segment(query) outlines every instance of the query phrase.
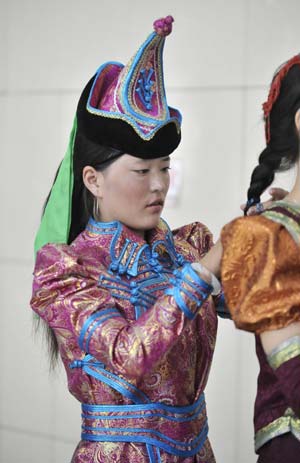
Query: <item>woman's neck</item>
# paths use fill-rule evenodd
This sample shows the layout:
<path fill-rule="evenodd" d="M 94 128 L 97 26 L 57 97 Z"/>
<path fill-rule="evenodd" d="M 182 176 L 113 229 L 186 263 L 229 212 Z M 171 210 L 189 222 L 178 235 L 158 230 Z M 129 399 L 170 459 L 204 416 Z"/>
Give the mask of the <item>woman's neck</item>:
<path fill-rule="evenodd" d="M 289 202 L 291 202 L 300 206 L 300 161 L 299 159 L 297 166 L 297 173 L 294 185 L 290 192 L 284 199 Z"/>

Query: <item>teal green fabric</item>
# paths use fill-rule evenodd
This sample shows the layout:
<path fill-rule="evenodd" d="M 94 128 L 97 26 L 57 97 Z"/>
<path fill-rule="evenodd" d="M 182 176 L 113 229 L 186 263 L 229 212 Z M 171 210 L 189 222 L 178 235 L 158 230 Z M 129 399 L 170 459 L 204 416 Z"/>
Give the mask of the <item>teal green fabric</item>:
<path fill-rule="evenodd" d="M 51 191 L 49 199 L 42 218 L 40 226 L 35 239 L 34 247 L 35 255 L 41 247 L 48 243 L 67 243 L 71 223 L 72 203 L 72 197 L 74 177 L 73 172 L 73 154 L 74 144 L 77 128 L 77 118 L 75 117 L 68 145 L 67 151 L 59 169 L 57 177 Z"/>

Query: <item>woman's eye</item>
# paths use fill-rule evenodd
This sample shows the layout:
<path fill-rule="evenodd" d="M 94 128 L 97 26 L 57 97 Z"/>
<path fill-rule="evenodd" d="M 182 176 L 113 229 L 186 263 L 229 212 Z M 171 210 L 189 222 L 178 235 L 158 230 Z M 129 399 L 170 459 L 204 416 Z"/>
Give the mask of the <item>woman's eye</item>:
<path fill-rule="evenodd" d="M 149 169 L 141 169 L 137 170 L 134 170 L 135 173 L 136 171 L 136 173 L 144 175 L 149 172 Z"/>
<path fill-rule="evenodd" d="M 162 168 L 163 173 L 164 172 L 167 172 L 172 168 L 169 166 Z"/>

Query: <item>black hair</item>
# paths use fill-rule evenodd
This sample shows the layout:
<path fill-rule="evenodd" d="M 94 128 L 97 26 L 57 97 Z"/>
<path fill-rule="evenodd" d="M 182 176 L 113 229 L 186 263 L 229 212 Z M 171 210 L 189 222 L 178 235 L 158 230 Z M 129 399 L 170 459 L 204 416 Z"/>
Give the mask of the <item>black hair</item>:
<path fill-rule="evenodd" d="M 103 171 L 125 152 L 113 148 L 102 146 L 92 142 L 84 136 L 82 132 L 78 131 L 75 138 L 73 158 L 73 164 L 74 182 L 72 200 L 72 210 L 71 223 L 68 240 L 69 245 L 86 227 L 89 217 L 93 215 L 93 207 L 94 199 L 92 194 L 85 186 L 83 182 L 82 175 L 83 168 L 88 165 L 92 166 L 98 171 Z M 39 317 L 34 318 L 35 331 L 44 330 L 50 362 L 50 369 L 54 369 L 57 363 L 59 350 L 57 339 L 53 330 L 44 320 Z M 52 187 L 45 201 L 43 208 L 44 212 L 51 194 L 52 189 L 58 174 L 60 165 L 56 172 Z"/>
<path fill-rule="evenodd" d="M 124 151 L 109 147 L 100 145 L 87 138 L 81 131 L 77 131 L 74 144 L 73 163 L 74 182 L 72 198 L 72 204 L 71 223 L 69 232 L 68 243 L 69 244 L 84 230 L 89 219 L 89 217 L 93 215 L 93 207 L 94 199 L 92 194 L 84 185 L 82 177 L 83 168 L 88 165 L 93 167 L 98 171 L 103 171 L 124 153 Z"/>
<path fill-rule="evenodd" d="M 258 160 L 258 164 L 254 169 L 251 176 L 250 186 L 247 193 L 248 200 L 244 213 L 246 215 L 249 208 L 260 201 L 260 196 L 273 181 L 276 172 L 285 171 L 292 167 L 297 161 L 299 157 L 299 136 L 296 129 L 295 122 L 295 115 L 300 106 L 300 65 L 296 64 L 290 68 L 282 81 L 279 95 L 272 108 L 269 117 L 270 139 L 266 147 L 261 153 Z M 274 78 L 278 75 L 276 72 Z"/>

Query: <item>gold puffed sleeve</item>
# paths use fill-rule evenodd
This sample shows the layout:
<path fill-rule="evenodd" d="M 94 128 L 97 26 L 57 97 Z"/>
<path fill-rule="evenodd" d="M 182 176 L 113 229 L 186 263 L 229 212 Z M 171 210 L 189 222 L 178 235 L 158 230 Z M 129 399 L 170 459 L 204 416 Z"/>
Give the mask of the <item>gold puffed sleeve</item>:
<path fill-rule="evenodd" d="M 260 333 L 264 331 L 282 328 L 295 321 L 300 321 L 300 248 L 291 235 L 283 225 L 261 216 L 251 216 L 237 219 L 226 225 L 221 232 L 221 239 L 223 247 L 223 253 L 221 273 L 226 302 L 237 327 L 249 331 Z"/>

